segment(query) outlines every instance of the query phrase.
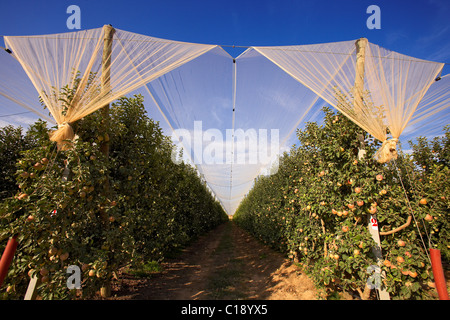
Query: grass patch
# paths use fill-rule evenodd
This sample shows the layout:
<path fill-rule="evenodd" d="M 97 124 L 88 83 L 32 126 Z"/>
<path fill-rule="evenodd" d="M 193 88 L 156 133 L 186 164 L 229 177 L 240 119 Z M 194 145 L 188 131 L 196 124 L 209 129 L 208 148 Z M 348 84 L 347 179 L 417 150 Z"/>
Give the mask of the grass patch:
<path fill-rule="evenodd" d="M 247 296 L 238 290 L 237 286 L 241 280 L 242 272 L 240 269 L 233 268 L 233 266 L 226 265 L 226 267 L 216 272 L 210 277 L 209 282 L 209 289 L 212 295 L 212 299 L 227 299 L 234 300 L 239 299 L 243 299 Z"/>
<path fill-rule="evenodd" d="M 217 247 L 214 252 L 214 254 L 220 254 L 228 252 L 230 252 L 234 249 L 234 245 L 233 240 L 231 234 L 232 229 L 231 231 L 232 226 L 231 223 L 227 223 L 224 228 L 224 232 Z"/>
<path fill-rule="evenodd" d="M 208 289 L 211 293 L 211 299 L 243 299 L 246 297 L 245 293 L 239 291 L 238 287 L 242 279 L 244 264 L 242 260 L 234 257 L 233 255 L 235 247 L 232 237 L 232 223 L 227 223 L 224 228 L 224 232 L 216 249 L 214 252 L 215 255 L 223 255 L 228 257 L 228 259 L 224 265 L 219 268 L 209 276 Z"/>
<path fill-rule="evenodd" d="M 134 268 L 128 271 L 128 273 L 136 277 L 141 278 L 150 278 L 154 275 L 163 271 L 162 267 L 158 261 L 150 261 L 138 267 L 134 267 Z"/>

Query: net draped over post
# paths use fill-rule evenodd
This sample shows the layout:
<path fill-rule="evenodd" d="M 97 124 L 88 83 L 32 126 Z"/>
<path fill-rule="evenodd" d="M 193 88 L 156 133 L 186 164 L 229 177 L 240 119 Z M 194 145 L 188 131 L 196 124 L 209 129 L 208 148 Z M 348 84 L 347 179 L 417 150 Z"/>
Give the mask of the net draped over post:
<path fill-rule="evenodd" d="M 102 51 L 105 28 L 99 28 L 79 32 L 27 37 L 5 37 L 5 44 L 22 66 L 37 91 L 38 95 L 57 123 L 60 127 L 54 135 L 56 139 L 60 137 L 70 137 L 70 124 L 99 109 L 118 98 L 140 87 L 144 84 L 195 58 L 214 47 L 210 45 L 191 44 L 172 41 L 168 41 L 118 30 L 115 33 L 110 56 L 104 57 L 111 60 L 111 66 L 105 72 L 111 74 L 109 86 L 111 90 L 101 90 L 101 77 Z M 66 101 L 69 95 L 71 101 Z"/>
<path fill-rule="evenodd" d="M 226 211 L 232 215 L 258 175 L 276 173 L 278 156 L 292 145 L 294 131 L 309 121 L 320 121 L 320 109 L 327 103 L 338 110 L 383 144 L 376 156 L 378 161 L 385 162 L 396 157 L 396 146 L 403 132 L 411 134 L 416 127 L 436 135 L 436 124 L 442 126 L 449 123 L 449 77 L 441 75 L 444 64 L 415 58 L 388 50 L 363 39 L 322 44 L 264 47 L 251 47 L 234 59 L 220 46 L 165 40 L 116 29 L 113 36 L 109 70 L 105 70 L 110 76 L 107 90 L 101 90 L 104 27 L 68 33 L 36 36 L 5 36 L 5 44 L 11 53 L 0 52 L 0 105 L 4 113 L 19 113 L 27 110 L 59 127 L 51 137 L 59 142 L 75 137 L 71 124 L 124 95 L 139 92 L 145 96 L 146 107 L 150 115 L 160 112 L 176 141 L 184 147 L 186 157 L 190 158 Z"/>

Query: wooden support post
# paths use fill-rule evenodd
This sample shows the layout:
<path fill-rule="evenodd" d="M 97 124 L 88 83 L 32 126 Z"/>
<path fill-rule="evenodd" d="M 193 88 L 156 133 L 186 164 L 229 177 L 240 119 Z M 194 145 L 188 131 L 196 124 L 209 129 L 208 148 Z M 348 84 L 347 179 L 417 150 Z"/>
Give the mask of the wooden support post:
<path fill-rule="evenodd" d="M 103 95 L 107 95 L 111 90 L 111 69 L 112 47 L 115 30 L 111 25 L 105 25 L 103 28 L 104 38 L 102 60 L 101 89 Z M 109 103 L 102 108 L 102 117 L 101 134 L 104 136 L 100 148 L 101 152 L 105 155 L 106 160 L 108 163 L 110 141 L 109 143 L 110 120 L 109 117 Z M 105 298 L 111 296 L 111 286 L 110 279 L 107 279 L 100 290 L 101 296 Z M 110 184 L 107 176 L 104 185 L 104 194 L 108 195 L 110 191 Z M 102 218 L 107 226 L 108 219 L 106 215 L 101 211 Z"/>
<path fill-rule="evenodd" d="M 361 114 L 363 107 L 364 77 L 365 67 L 365 49 L 368 43 L 367 38 L 360 38 L 355 43 L 357 55 L 356 60 L 356 64 L 355 83 L 353 91 L 354 105 L 354 109 L 357 114 Z M 381 281 L 383 274 L 379 271 L 383 261 L 377 221 L 375 216 L 370 216 L 368 226 L 369 231 L 376 244 L 372 249 L 377 261 L 378 268 L 373 269 L 374 273 L 372 277 L 378 279 L 376 289 L 377 289 L 381 300 L 390 300 L 389 294 L 385 289 L 381 287 Z M 360 146 L 358 154 L 358 158 L 361 160 L 365 155 L 365 145 L 363 136 L 358 136 Z"/>
<path fill-rule="evenodd" d="M 366 153 L 365 147 L 365 143 L 363 134 L 358 134 L 359 145 L 358 154 L 358 160 L 362 160 L 364 157 Z"/>
<path fill-rule="evenodd" d="M 113 36 L 116 30 L 110 25 L 106 25 L 103 27 L 104 37 L 104 41 L 102 59 L 101 89 L 103 95 L 107 95 L 111 89 L 111 82 L 110 78 L 111 74 L 111 64 L 112 52 Z M 105 154 L 107 159 L 109 155 L 109 126 L 110 128 L 109 119 L 109 103 L 102 108 L 102 133 L 104 136 L 101 146 L 101 151 Z"/>
<path fill-rule="evenodd" d="M 361 113 L 363 109 L 363 98 L 362 98 L 364 90 L 364 83 L 365 61 L 365 49 L 367 45 L 368 41 L 366 38 L 359 38 L 355 43 L 357 55 L 356 58 L 356 67 L 355 80 L 353 92 L 354 105 L 354 109 L 357 114 Z"/>
<path fill-rule="evenodd" d="M 30 281 L 25 295 L 24 300 L 35 300 L 37 296 L 37 290 L 36 290 L 40 283 L 41 283 L 39 278 L 35 275 L 33 275 Z"/>

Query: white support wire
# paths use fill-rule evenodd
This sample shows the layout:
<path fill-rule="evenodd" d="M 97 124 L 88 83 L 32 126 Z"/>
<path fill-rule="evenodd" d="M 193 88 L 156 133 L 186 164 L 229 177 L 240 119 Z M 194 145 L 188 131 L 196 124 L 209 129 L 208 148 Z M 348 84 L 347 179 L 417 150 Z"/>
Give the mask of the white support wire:
<path fill-rule="evenodd" d="M 431 259 L 428 253 L 428 249 L 422 236 L 421 231 L 417 222 L 414 212 L 410 203 L 409 198 L 407 194 L 406 189 L 403 183 L 403 181 L 401 177 L 401 173 L 397 166 L 396 161 L 397 160 L 393 159 L 394 166 L 396 170 L 402 187 L 405 195 L 405 198 L 406 200 L 412 216 L 416 225 L 422 244 L 424 248 L 429 261 L 431 265 Z"/>

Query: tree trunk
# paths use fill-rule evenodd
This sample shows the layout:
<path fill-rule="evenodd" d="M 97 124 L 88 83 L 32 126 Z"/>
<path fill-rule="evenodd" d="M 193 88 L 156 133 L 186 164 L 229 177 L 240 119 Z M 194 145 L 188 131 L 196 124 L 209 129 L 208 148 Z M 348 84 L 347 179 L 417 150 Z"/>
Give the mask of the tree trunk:
<path fill-rule="evenodd" d="M 364 291 L 363 291 L 359 288 L 357 288 L 357 290 L 360 296 L 361 300 L 368 300 L 370 296 L 371 288 L 366 285 L 364 289 Z"/>

